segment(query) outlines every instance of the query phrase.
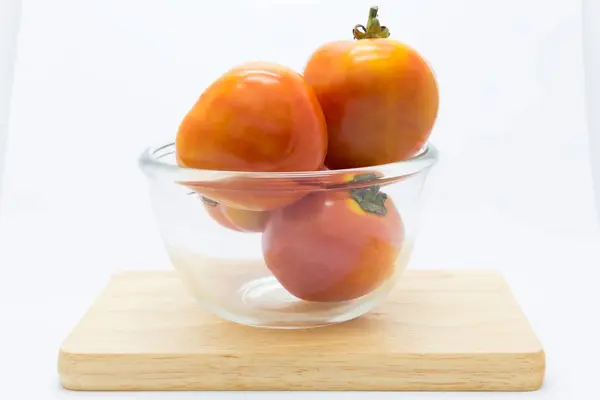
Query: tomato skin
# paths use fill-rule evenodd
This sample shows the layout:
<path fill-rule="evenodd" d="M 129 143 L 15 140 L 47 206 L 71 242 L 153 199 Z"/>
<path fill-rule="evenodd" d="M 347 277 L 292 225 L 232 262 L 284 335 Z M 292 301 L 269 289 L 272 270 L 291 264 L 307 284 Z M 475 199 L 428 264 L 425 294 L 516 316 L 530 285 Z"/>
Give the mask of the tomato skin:
<path fill-rule="evenodd" d="M 232 207 L 222 206 L 224 216 L 240 231 L 245 232 L 263 232 L 270 217 L 270 212 L 266 211 L 253 211 Z"/>
<path fill-rule="evenodd" d="M 404 229 L 402 220 L 391 199 L 385 199 L 387 214 L 383 216 L 363 211 L 347 191 L 325 191 L 312 193 L 291 206 L 274 211 L 263 234 L 263 254 L 267 266 L 282 285 L 293 295 L 306 301 L 331 302 L 351 300 L 372 292 L 394 273 L 395 263 L 404 239 Z"/>
<path fill-rule="evenodd" d="M 214 220 L 219 224 L 224 227 L 236 231 L 241 231 L 224 215 L 223 210 L 221 204 L 208 199 L 203 197 L 202 202 L 206 211 L 211 217 Z"/>
<path fill-rule="evenodd" d="M 313 88 L 323 109 L 327 123 L 329 140 L 326 164 L 330 169 L 355 168 L 385 164 L 407 159 L 419 151 L 429 138 L 438 113 L 439 101 L 438 86 L 433 72 L 425 60 L 413 49 L 395 40 L 383 38 L 333 42 L 324 45 L 313 53 L 304 70 L 304 78 Z"/>
<path fill-rule="evenodd" d="M 213 170 L 266 172 L 306 171 L 318 170 L 323 163 L 327 147 L 327 136 L 325 119 L 315 94 L 300 74 L 287 67 L 278 64 L 265 62 L 253 62 L 234 67 L 210 85 L 202 94 L 180 124 L 176 139 L 176 151 L 179 164 L 185 167 Z"/>
<path fill-rule="evenodd" d="M 226 228 L 239 232 L 262 232 L 264 229 L 270 217 L 270 213 L 266 212 L 245 210 L 227 206 L 210 199 L 203 196 L 202 201 L 207 212 L 217 223 Z"/>

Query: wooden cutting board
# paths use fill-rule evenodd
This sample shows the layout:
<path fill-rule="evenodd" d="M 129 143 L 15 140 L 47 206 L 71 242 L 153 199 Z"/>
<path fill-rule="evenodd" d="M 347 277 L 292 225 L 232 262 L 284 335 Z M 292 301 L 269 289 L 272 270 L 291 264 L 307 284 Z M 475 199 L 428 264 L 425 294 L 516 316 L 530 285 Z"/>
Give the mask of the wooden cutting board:
<path fill-rule="evenodd" d="M 115 276 L 88 312 L 64 342 L 59 353 L 59 372 L 62 386 L 75 390 L 321 390 L 516 391 L 537 390 L 542 383 L 545 369 L 545 356 L 541 345 L 501 276 L 489 271 L 473 270 L 409 270 L 404 274 L 387 301 L 365 316 L 346 323 L 310 330 L 273 330 L 245 327 L 222 320 L 204 311 L 184 289 L 175 272 L 149 271 L 127 272 Z"/>

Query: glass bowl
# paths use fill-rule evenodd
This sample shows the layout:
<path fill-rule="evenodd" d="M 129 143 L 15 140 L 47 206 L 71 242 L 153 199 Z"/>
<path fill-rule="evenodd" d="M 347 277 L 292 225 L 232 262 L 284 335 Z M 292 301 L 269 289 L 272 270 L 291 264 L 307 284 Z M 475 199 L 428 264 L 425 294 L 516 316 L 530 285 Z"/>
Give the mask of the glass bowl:
<path fill-rule="evenodd" d="M 347 321 L 366 313 L 383 301 L 407 266 L 419 224 L 420 193 L 429 170 L 437 162 L 437 151 L 429 144 L 414 157 L 405 161 L 366 168 L 286 173 L 262 173 L 201 170 L 181 167 L 176 164 L 175 147 L 172 143 L 145 150 L 138 161 L 148 180 L 150 198 L 160 233 L 171 261 L 184 285 L 203 307 L 222 318 L 245 325 L 275 328 L 309 328 Z"/>

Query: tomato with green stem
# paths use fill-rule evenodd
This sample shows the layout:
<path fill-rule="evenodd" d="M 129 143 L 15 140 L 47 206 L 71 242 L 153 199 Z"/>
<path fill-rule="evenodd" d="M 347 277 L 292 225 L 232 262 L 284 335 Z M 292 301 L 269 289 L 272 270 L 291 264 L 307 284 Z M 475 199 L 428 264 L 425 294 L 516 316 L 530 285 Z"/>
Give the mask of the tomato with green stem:
<path fill-rule="evenodd" d="M 351 300 L 371 293 L 392 275 L 404 240 L 404 227 L 402 219 L 392 200 L 375 185 L 368 187 L 360 187 L 348 190 L 330 190 L 313 192 L 292 205 L 274 211 L 271 216 L 263 233 L 263 254 L 267 266 L 285 289 L 300 299 L 319 302 L 335 302 Z M 357 182 L 363 177 L 356 177 Z"/>
<path fill-rule="evenodd" d="M 378 7 L 371 7 L 366 27 L 357 24 L 353 30 L 354 40 L 344 40 L 326 43 L 313 53 L 304 69 L 305 80 L 312 86 L 322 107 L 327 123 L 329 142 L 325 165 L 332 169 L 357 168 L 385 164 L 407 159 L 413 156 L 424 146 L 430 135 L 438 114 L 439 100 L 438 85 L 433 72 L 426 60 L 414 49 L 399 41 L 391 39 L 389 29 L 381 25 L 377 17 Z"/>

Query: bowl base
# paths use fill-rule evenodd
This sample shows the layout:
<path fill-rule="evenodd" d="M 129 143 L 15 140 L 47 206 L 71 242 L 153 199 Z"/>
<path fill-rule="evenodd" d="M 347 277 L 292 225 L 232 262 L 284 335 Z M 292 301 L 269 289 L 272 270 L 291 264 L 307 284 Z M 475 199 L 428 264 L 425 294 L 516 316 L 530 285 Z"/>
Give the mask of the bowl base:
<path fill-rule="evenodd" d="M 350 301 L 330 303 L 308 302 L 291 295 L 273 276 L 266 276 L 249 281 L 242 285 L 235 294 L 237 306 L 226 309 L 211 307 L 201 302 L 203 306 L 212 308 L 213 312 L 223 318 L 241 324 L 256 327 L 278 329 L 305 329 L 325 326 L 351 320 L 371 310 L 389 291 L 382 287 L 372 295 Z"/>
<path fill-rule="evenodd" d="M 393 287 L 397 277 L 404 269 L 405 262 L 401 261 L 396 269 L 396 273 L 371 293 L 355 299 L 338 302 L 312 302 L 299 299 L 288 292 L 271 273 L 262 259 L 212 259 L 205 256 L 177 249 L 170 252 L 173 263 L 182 281 L 189 292 L 204 308 L 223 318 L 240 324 L 257 327 L 281 329 L 302 329 L 319 327 L 351 320 L 367 312 L 380 303 Z"/>

